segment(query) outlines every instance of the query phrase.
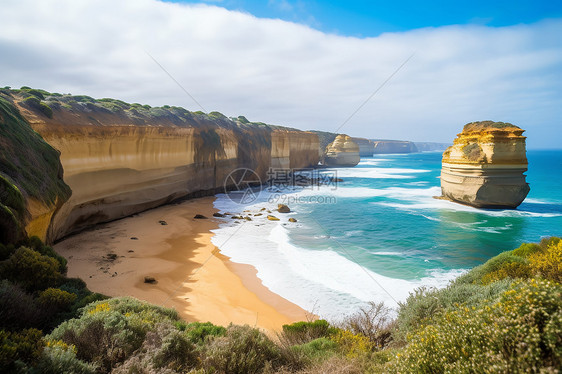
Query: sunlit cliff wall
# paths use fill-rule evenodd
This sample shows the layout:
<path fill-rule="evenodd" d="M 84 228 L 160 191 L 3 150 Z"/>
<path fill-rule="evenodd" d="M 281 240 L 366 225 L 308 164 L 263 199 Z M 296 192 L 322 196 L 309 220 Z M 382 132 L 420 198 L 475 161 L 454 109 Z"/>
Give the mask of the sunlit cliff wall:
<path fill-rule="evenodd" d="M 16 103 L 22 114 L 36 131 L 55 149 L 59 151 L 64 174 L 64 180 L 72 190 L 72 196 L 48 219 L 41 220 L 45 239 L 51 241 L 94 224 L 119 218 L 164 204 L 178 198 L 213 193 L 223 189 L 227 175 L 236 168 L 251 168 L 265 183 L 269 167 L 298 168 L 315 167 L 318 163 L 318 138 L 315 134 L 281 127 L 239 122 L 227 118 L 219 113 L 206 114 L 189 112 L 181 108 L 172 108 L 161 112 L 149 107 L 143 109 L 139 106 L 123 110 L 112 108 L 108 110 L 97 102 L 88 100 L 84 103 L 66 102 L 60 98 L 43 101 L 52 108 L 51 118 L 40 111 L 31 108 L 16 95 Z"/>

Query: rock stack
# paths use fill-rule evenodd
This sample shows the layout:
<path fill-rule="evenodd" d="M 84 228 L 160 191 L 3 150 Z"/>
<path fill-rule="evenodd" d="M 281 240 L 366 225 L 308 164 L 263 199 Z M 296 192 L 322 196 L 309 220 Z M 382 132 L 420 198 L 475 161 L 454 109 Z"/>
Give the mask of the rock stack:
<path fill-rule="evenodd" d="M 360 161 L 359 150 L 359 146 L 348 136 L 344 134 L 339 134 L 332 143 L 327 146 L 323 164 L 332 167 L 352 167 L 357 165 Z"/>
<path fill-rule="evenodd" d="M 481 208 L 515 208 L 521 204 L 530 190 L 529 186 L 526 182 L 524 173 L 527 169 L 527 164 L 524 130 L 509 123 L 486 121 L 468 123 L 454 141 L 454 144 L 443 153 L 441 179 L 442 196 L 453 201 Z"/>

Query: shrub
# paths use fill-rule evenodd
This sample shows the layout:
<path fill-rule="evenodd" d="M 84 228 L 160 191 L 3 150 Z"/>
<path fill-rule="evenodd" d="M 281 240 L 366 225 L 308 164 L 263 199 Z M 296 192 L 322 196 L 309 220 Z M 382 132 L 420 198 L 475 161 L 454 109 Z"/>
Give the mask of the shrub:
<path fill-rule="evenodd" d="M 39 327 L 42 319 L 42 315 L 41 310 L 32 296 L 28 294 L 18 286 L 6 280 L 0 281 L 0 328 L 10 330 L 17 330 L 32 327 Z"/>
<path fill-rule="evenodd" d="M 445 313 L 433 323 L 413 335 L 408 345 L 389 365 L 393 372 L 418 372 L 423 373 L 466 372 L 468 367 L 473 372 L 554 372 L 562 366 L 562 351 L 560 347 L 560 312 L 562 308 L 562 286 L 546 280 L 520 281 L 503 293 L 499 301 L 471 308 L 463 306 Z"/>
<path fill-rule="evenodd" d="M 14 253 L 16 249 L 14 245 L 13 244 L 5 245 L 0 243 L 0 261 L 6 260 L 7 259 Z"/>
<path fill-rule="evenodd" d="M 339 325 L 340 329 L 348 330 L 356 334 L 360 334 L 368 338 L 376 347 L 381 348 L 385 347 L 391 341 L 391 326 L 390 309 L 385 306 L 383 302 L 379 303 L 370 302 L 368 308 L 362 308 L 357 312 L 345 318 Z"/>
<path fill-rule="evenodd" d="M 95 374 L 97 367 L 80 360 L 76 356 L 75 348 L 60 341 L 47 341 L 47 346 L 44 348 L 43 353 L 38 363 L 35 367 L 36 371 L 42 374 L 58 374 L 62 373 L 81 374 Z"/>
<path fill-rule="evenodd" d="M 197 322 L 187 324 L 182 321 L 176 323 L 176 327 L 181 331 L 185 331 L 186 335 L 192 343 L 199 344 L 205 343 L 209 338 L 217 336 L 224 336 L 226 332 L 226 328 L 219 326 L 213 325 L 212 323 L 208 322 L 203 323 Z"/>
<path fill-rule="evenodd" d="M 27 329 L 16 332 L 11 332 L 4 330 L 0 330 L 0 367 L 7 372 L 15 372 L 18 366 L 23 366 L 26 364 L 34 364 L 40 357 L 43 349 L 42 332 L 36 329 Z"/>
<path fill-rule="evenodd" d="M 38 302 L 46 309 L 52 309 L 56 311 L 68 310 L 76 298 L 76 295 L 59 289 L 53 288 L 48 288 L 40 293 L 38 298 Z"/>
<path fill-rule="evenodd" d="M 46 104 L 42 102 L 41 101 L 38 97 L 34 96 L 29 96 L 23 100 L 23 103 L 27 105 L 29 108 L 40 111 L 42 113 L 49 118 L 53 118 L 53 112 L 51 108 Z"/>
<path fill-rule="evenodd" d="M 513 255 L 519 256 L 525 258 L 529 256 L 531 254 L 542 250 L 541 246 L 539 244 L 533 243 L 523 243 L 520 247 L 512 251 Z"/>
<path fill-rule="evenodd" d="M 76 346 L 76 354 L 78 359 L 94 363 L 104 370 L 108 371 L 125 361 L 143 344 L 146 334 L 154 328 L 159 323 L 171 323 L 177 321 L 177 313 L 173 310 L 155 306 L 130 298 L 116 298 L 97 302 L 88 305 L 82 309 L 80 318 L 66 321 L 53 330 L 47 339 L 54 340 L 61 340 L 68 344 Z"/>
<path fill-rule="evenodd" d="M 547 245 L 546 250 L 539 252 L 532 253 L 529 257 L 529 265 L 531 269 L 541 276 L 548 279 L 558 282 L 562 282 L 562 241 L 553 241 Z"/>
<path fill-rule="evenodd" d="M 239 374 L 249 374 L 262 372 L 265 367 L 275 367 L 279 366 L 281 357 L 277 346 L 266 336 L 258 330 L 247 326 L 240 326 L 230 325 L 227 329 L 225 336 L 217 337 L 213 338 L 205 347 L 203 364 L 205 369 L 212 371 L 215 370 L 220 373 Z"/>
<path fill-rule="evenodd" d="M 36 251 L 43 255 L 53 258 L 59 263 L 59 270 L 61 274 L 66 274 L 67 268 L 67 260 L 62 256 L 55 252 L 52 247 L 44 244 L 38 236 L 33 236 L 26 240 L 22 243 L 27 247 Z"/>
<path fill-rule="evenodd" d="M 303 344 L 322 337 L 328 337 L 336 332 L 338 330 L 333 327 L 325 320 L 320 319 L 312 322 L 304 322 L 304 321 L 282 326 L 282 333 L 279 338 L 288 342 L 293 345 L 298 344 Z"/>
<path fill-rule="evenodd" d="M 485 302 L 497 300 L 504 291 L 510 287 L 511 280 L 503 280 L 484 286 L 474 284 L 454 283 L 443 289 L 439 290 L 432 288 L 421 287 L 417 289 L 408 297 L 404 303 L 401 303 L 392 336 L 396 344 L 405 344 L 407 340 L 407 336 L 414 333 L 423 326 L 431 323 L 433 319 L 437 317 L 444 312 L 455 308 L 460 304 L 470 307 L 477 306 Z"/>
<path fill-rule="evenodd" d="M 467 273 L 461 276 L 454 281 L 455 284 L 464 283 L 482 284 L 482 280 L 484 276 L 490 273 L 500 270 L 508 264 L 513 263 L 520 263 L 525 264 L 526 260 L 520 256 L 514 255 L 512 251 L 507 251 L 500 254 L 492 258 L 485 263 L 481 265 L 474 268 Z"/>
<path fill-rule="evenodd" d="M 19 247 L 11 257 L 3 263 L 0 269 L 0 274 L 10 280 L 21 285 L 25 289 L 29 291 L 40 290 L 57 285 L 61 279 L 60 267 L 58 262 L 54 259 L 50 257 L 42 255 L 35 251 L 25 247 Z"/>
<path fill-rule="evenodd" d="M 355 334 L 348 330 L 337 330 L 339 331 L 330 338 L 330 339 L 336 343 L 339 349 L 346 357 L 351 358 L 365 357 L 375 349 L 375 345 L 364 335 L 360 334 Z"/>
<path fill-rule="evenodd" d="M 186 372 L 197 365 L 198 359 L 195 347 L 188 339 L 186 335 L 176 329 L 172 324 L 158 324 L 153 330 L 148 332 L 144 341 L 141 347 L 121 365 L 117 369 L 112 372 L 116 374 L 123 373 L 139 373 L 150 372 L 167 373 Z"/>

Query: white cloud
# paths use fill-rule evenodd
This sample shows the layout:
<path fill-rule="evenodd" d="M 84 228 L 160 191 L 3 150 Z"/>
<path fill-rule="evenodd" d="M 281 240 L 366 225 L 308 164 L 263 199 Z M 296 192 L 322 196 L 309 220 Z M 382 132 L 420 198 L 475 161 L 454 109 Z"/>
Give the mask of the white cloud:
<path fill-rule="evenodd" d="M 450 142 L 465 122 L 487 119 L 512 122 L 526 128 L 530 146 L 560 147 L 562 108 L 562 20 L 546 20 L 536 24 L 499 28 L 480 26 L 453 26 L 422 29 L 363 39 L 326 34 L 302 25 L 278 20 L 263 19 L 213 6 L 163 3 L 152 0 L 81 0 L 8 0 L 3 2 L 0 41 L 0 85 L 27 85 L 60 92 L 115 98 L 154 105 L 180 105 L 192 110 L 199 109 L 150 58 L 145 51 L 153 56 L 208 110 L 218 110 L 228 115 L 246 115 L 249 119 L 305 129 L 335 130 L 413 51 L 415 56 L 341 131 L 357 136 Z"/>

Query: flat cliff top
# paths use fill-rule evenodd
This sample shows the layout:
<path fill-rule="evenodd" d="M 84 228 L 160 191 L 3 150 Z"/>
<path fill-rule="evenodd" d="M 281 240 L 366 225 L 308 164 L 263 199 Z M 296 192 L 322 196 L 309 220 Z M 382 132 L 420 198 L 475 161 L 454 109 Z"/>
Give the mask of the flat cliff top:
<path fill-rule="evenodd" d="M 478 121 L 469 123 L 464 126 L 462 133 L 476 132 L 491 131 L 504 131 L 508 132 L 517 131 L 524 131 L 519 127 L 510 123 L 502 122 L 497 122 L 486 120 L 488 121 Z"/>
<path fill-rule="evenodd" d="M 302 131 L 294 128 L 272 125 L 261 122 L 251 122 L 243 116 L 235 117 L 228 117 L 217 111 L 206 113 L 199 111 L 190 111 L 180 107 L 165 105 L 161 107 L 153 107 L 136 103 L 128 103 L 121 100 L 108 98 L 96 99 L 89 96 L 53 93 L 40 89 L 33 89 L 26 86 L 19 89 L 0 88 L 0 96 L 13 103 L 19 108 L 25 118 L 32 124 L 40 124 L 66 126 L 140 126 L 194 128 L 213 126 L 227 128 L 258 128 L 282 131 Z"/>

